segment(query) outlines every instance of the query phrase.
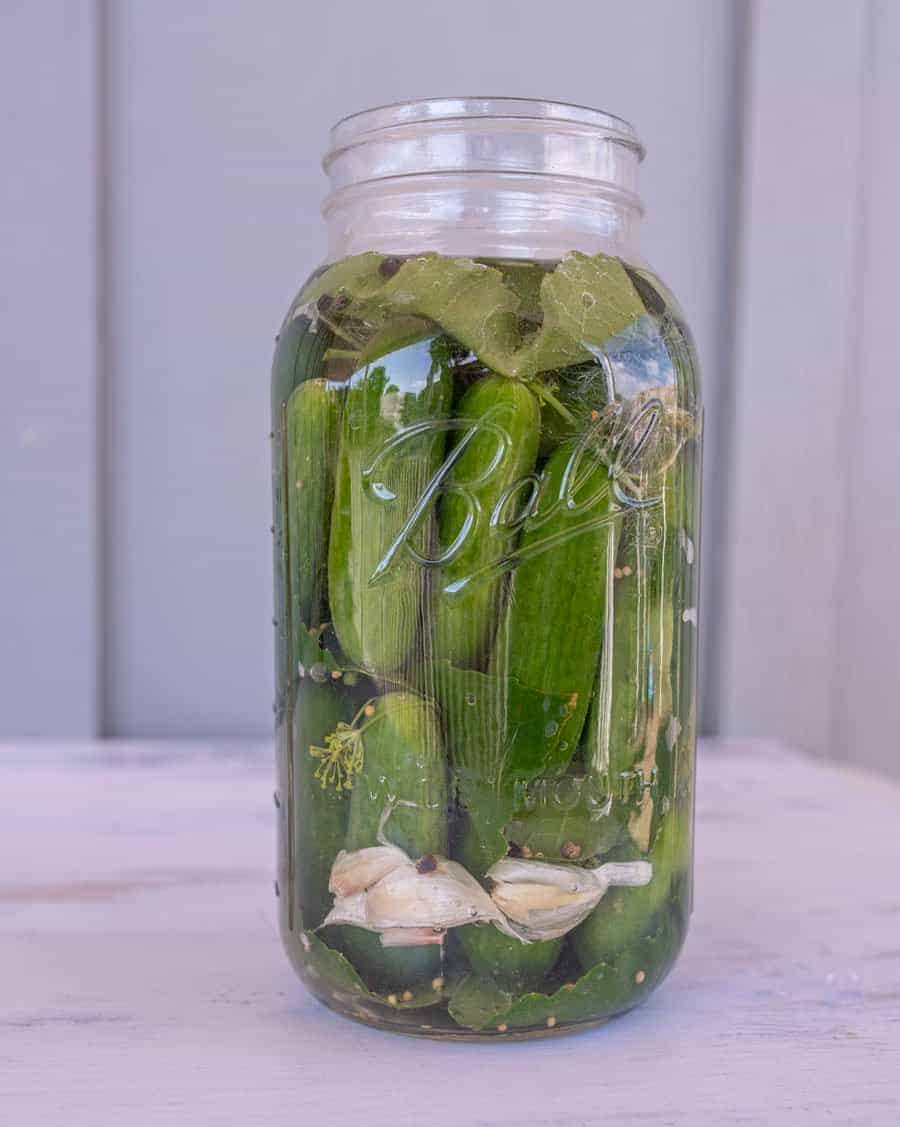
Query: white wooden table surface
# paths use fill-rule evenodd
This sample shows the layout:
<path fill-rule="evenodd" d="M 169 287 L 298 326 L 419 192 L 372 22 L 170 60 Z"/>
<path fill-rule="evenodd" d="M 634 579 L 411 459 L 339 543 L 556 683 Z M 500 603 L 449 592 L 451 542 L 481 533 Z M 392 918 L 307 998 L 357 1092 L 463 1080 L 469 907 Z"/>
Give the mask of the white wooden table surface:
<path fill-rule="evenodd" d="M 691 936 L 676 971 L 643 1008 L 596 1031 L 539 1042 L 465 1045 L 420 1041 L 363 1028 L 328 1013 L 296 983 L 278 944 L 273 888 L 272 760 L 266 746 L 109 745 L 0 748 L 0 1122 L 15 1127 L 50 1124 L 132 1127 L 154 1124 L 324 1125 L 498 1127 L 579 1127 L 586 1124 L 899 1124 L 900 1120 L 900 787 L 760 744 L 705 746 L 699 769 L 697 891 Z"/>

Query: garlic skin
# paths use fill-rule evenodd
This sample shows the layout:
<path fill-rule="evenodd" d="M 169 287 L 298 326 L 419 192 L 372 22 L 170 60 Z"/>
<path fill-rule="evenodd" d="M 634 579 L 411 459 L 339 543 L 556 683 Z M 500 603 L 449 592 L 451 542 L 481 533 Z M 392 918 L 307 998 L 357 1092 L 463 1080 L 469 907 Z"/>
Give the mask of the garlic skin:
<path fill-rule="evenodd" d="M 652 865 L 646 862 L 609 863 L 592 870 L 538 861 L 507 858 L 497 862 L 486 874 L 493 884 L 492 899 L 526 942 L 559 938 L 582 922 L 595 908 L 611 885 L 644 885 L 652 878 Z"/>
<path fill-rule="evenodd" d="M 366 892 L 366 915 L 368 926 L 380 931 L 398 928 L 417 928 L 426 927 L 441 929 L 482 922 L 505 923 L 495 903 L 475 879 L 458 863 L 442 858 L 434 858 L 435 867 L 423 873 L 413 864 L 395 869 Z"/>
<path fill-rule="evenodd" d="M 636 887 L 648 884 L 652 878 L 653 872 L 652 863 L 644 861 L 633 861 L 631 862 L 608 862 L 591 871 L 594 878 L 598 883 L 605 882 L 604 891 L 611 886 L 625 886 Z"/>
<path fill-rule="evenodd" d="M 507 858 L 497 862 L 486 874 L 493 883 L 492 898 L 499 908 L 513 922 L 523 939 L 534 941 L 558 938 L 566 933 L 588 916 L 606 891 L 598 887 L 588 870 L 542 862 Z"/>
<path fill-rule="evenodd" d="M 351 924 L 380 934 L 383 946 L 419 946 L 443 943 L 443 933 L 449 928 L 474 923 L 491 923 L 512 937 L 523 938 L 510 924 L 481 884 L 460 864 L 442 857 L 427 857 L 427 865 L 413 862 L 399 847 L 386 844 L 350 852 L 340 851 L 333 864 L 328 886 L 335 896 L 334 904 L 321 926 Z"/>
<path fill-rule="evenodd" d="M 652 878 L 652 865 L 644 861 L 608 863 L 592 869 L 532 860 L 505 858 L 495 863 L 486 875 L 492 889 L 490 895 L 460 863 L 431 854 L 415 863 L 404 851 L 382 839 L 380 845 L 337 854 L 331 870 L 329 888 L 336 899 L 322 925 L 349 924 L 378 933 L 385 947 L 440 945 L 448 928 L 474 924 L 491 924 L 505 934 L 526 943 L 561 937 L 578 925 L 591 913 L 611 885 L 644 885 Z"/>
<path fill-rule="evenodd" d="M 405 852 L 398 847 L 389 844 L 365 848 L 351 852 L 341 850 L 333 863 L 329 880 L 329 891 L 339 898 L 347 897 L 363 891 L 376 883 L 396 868 L 413 864 Z"/>
<path fill-rule="evenodd" d="M 442 945 L 444 936 L 443 931 L 436 931 L 431 928 L 403 928 L 381 931 L 381 943 L 384 948 L 394 947 Z"/>
<path fill-rule="evenodd" d="M 368 924 L 366 919 L 365 892 L 361 892 L 345 897 L 336 897 L 332 908 L 320 926 L 322 927 L 339 924 L 350 924 L 361 927 L 368 928 Z"/>

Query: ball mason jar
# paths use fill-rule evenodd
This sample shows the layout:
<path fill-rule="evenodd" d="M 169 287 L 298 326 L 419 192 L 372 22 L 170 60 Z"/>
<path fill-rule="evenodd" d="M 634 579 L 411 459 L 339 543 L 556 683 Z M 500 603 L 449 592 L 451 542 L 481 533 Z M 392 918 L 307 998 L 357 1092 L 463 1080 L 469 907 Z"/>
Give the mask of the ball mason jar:
<path fill-rule="evenodd" d="M 367 1024 L 438 1038 L 516 1038 L 595 1025 L 642 1002 L 672 967 L 685 935 L 691 900 L 701 410 L 695 349 L 677 301 L 639 255 L 636 175 L 643 148 L 627 122 L 597 110 L 543 101 L 463 98 L 414 102 L 369 110 L 337 124 L 324 164 L 332 187 L 324 205 L 329 252 L 291 304 L 278 336 L 272 371 L 280 923 L 287 954 L 306 986 L 330 1008 Z"/>

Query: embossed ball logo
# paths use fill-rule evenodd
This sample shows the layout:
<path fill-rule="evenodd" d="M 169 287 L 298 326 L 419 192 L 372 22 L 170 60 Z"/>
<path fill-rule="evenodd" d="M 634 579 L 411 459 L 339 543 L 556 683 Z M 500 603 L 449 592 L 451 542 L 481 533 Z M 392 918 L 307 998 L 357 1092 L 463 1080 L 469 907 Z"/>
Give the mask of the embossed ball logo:
<path fill-rule="evenodd" d="M 513 443 L 510 433 L 489 413 L 478 420 L 462 418 L 427 420 L 398 430 L 375 454 L 362 471 L 364 489 L 371 500 L 388 507 L 398 503 L 397 494 L 390 484 L 392 472 L 410 449 L 450 434 L 458 436 L 449 452 L 418 497 L 368 579 L 371 586 L 387 581 L 400 558 L 409 558 L 425 569 L 440 569 L 456 560 L 485 521 L 496 536 L 509 539 L 526 524 L 533 533 L 564 512 L 568 524 L 544 537 L 530 537 L 527 546 L 513 547 L 495 560 L 441 587 L 450 597 L 519 566 L 524 560 L 552 550 L 568 540 L 614 522 L 624 510 L 656 507 L 661 501 L 658 472 L 648 473 L 641 457 L 657 436 L 666 409 L 659 398 L 649 398 L 630 409 L 615 403 L 599 414 L 575 444 L 559 482 L 549 489 L 547 480 L 532 472 L 507 485 L 489 511 L 482 510 L 477 491 L 501 471 Z M 442 496 L 456 494 L 465 514 L 450 543 L 436 545 L 431 555 L 422 549 L 420 531 Z M 456 469 L 462 456 L 476 438 L 492 439 L 495 446 L 474 477 L 462 477 Z M 598 487 L 595 472 L 599 462 L 608 469 Z"/>

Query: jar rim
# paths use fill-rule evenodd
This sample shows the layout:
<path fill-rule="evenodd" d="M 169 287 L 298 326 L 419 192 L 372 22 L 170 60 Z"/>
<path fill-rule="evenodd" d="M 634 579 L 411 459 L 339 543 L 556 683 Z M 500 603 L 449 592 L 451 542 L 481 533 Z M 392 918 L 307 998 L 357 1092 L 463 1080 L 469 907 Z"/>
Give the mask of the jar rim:
<path fill-rule="evenodd" d="M 602 135 L 633 150 L 641 161 L 646 153 L 633 125 L 623 118 L 609 112 L 575 103 L 526 97 L 486 96 L 463 96 L 419 99 L 389 103 L 354 112 L 336 122 L 330 130 L 330 146 L 323 159 L 323 167 L 327 170 L 340 153 L 383 132 L 413 126 L 439 125 L 443 122 L 486 120 L 532 123 L 547 126 L 576 127 Z"/>

